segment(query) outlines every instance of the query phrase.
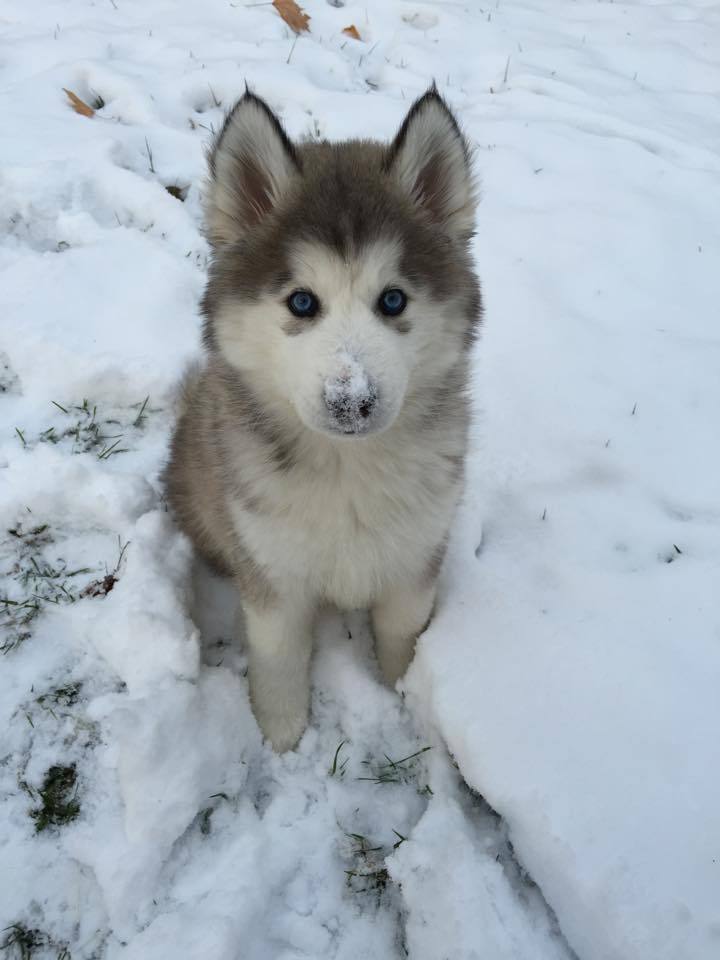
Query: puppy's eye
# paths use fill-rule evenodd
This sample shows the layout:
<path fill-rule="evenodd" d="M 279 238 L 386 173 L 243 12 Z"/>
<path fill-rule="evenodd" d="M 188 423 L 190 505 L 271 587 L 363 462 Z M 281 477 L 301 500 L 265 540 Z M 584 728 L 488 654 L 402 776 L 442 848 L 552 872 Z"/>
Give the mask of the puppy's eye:
<path fill-rule="evenodd" d="M 297 290 L 290 295 L 287 300 L 288 309 L 296 316 L 302 318 L 311 318 L 315 316 L 319 308 L 319 302 L 317 298 L 313 293 L 303 290 Z"/>
<path fill-rule="evenodd" d="M 378 302 L 378 306 L 381 312 L 387 316 L 396 316 L 400 314 L 405 310 L 407 303 L 407 298 L 404 292 L 398 288 L 391 288 L 384 291 L 381 295 Z"/>

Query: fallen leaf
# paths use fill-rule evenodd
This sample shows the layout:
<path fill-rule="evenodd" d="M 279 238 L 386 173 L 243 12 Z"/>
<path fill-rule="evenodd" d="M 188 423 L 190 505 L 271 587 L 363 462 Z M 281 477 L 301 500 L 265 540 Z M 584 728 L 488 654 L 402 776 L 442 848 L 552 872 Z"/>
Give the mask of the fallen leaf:
<path fill-rule="evenodd" d="M 310 17 L 292 0 L 272 0 L 272 4 L 286 23 L 297 33 L 305 31 L 309 31 L 309 25 Z"/>
<path fill-rule="evenodd" d="M 78 97 L 75 93 L 65 88 L 63 88 L 73 110 L 79 114 L 88 117 L 94 116 L 95 110 Z"/>
<path fill-rule="evenodd" d="M 89 584 L 81 591 L 80 596 L 85 597 L 102 597 L 111 592 L 118 580 L 114 574 L 107 574 L 103 579 L 95 581 Z"/>
<path fill-rule="evenodd" d="M 362 39 L 355 25 L 350 25 L 342 30 L 342 33 L 356 40 L 360 40 Z"/>

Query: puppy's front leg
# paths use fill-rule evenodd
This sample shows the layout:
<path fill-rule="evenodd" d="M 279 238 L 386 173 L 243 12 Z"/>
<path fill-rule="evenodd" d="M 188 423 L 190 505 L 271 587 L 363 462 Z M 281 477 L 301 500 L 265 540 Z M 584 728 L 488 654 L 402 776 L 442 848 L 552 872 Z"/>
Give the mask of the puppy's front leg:
<path fill-rule="evenodd" d="M 413 657 L 416 641 L 430 620 L 436 596 L 436 583 L 402 584 L 387 589 L 380 597 L 372 611 L 372 618 L 376 642 L 377 656 L 384 679 L 391 687 L 405 673 Z"/>
<path fill-rule="evenodd" d="M 312 647 L 313 606 L 304 600 L 277 599 L 271 607 L 259 607 L 244 603 L 249 661 L 248 672 L 251 701 L 256 719 L 263 733 L 276 751 L 283 752 L 295 746 L 307 726 L 310 697 L 309 665 Z"/>

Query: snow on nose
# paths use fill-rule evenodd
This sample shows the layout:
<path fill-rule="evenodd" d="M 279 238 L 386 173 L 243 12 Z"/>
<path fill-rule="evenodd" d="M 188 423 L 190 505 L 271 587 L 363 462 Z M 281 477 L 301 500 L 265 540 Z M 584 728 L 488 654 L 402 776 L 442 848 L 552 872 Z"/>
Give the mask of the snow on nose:
<path fill-rule="evenodd" d="M 348 354 L 341 354 L 338 358 L 340 363 L 338 370 L 334 377 L 327 378 L 324 385 L 324 400 L 332 422 L 345 433 L 358 433 L 363 431 L 372 415 L 377 399 L 377 390 L 361 364 Z"/>

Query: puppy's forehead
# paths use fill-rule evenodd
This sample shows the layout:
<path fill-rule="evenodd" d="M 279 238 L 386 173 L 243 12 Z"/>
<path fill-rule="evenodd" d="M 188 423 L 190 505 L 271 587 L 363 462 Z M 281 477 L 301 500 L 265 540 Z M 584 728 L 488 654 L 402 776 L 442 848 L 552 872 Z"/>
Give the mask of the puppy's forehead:
<path fill-rule="evenodd" d="M 402 244 L 397 240 L 383 238 L 365 244 L 351 255 L 344 255 L 324 244 L 311 241 L 298 241 L 291 245 L 289 252 L 289 263 L 293 281 L 327 291 L 349 289 L 358 290 L 369 287 L 374 290 L 392 280 L 399 281 L 402 256 Z"/>

